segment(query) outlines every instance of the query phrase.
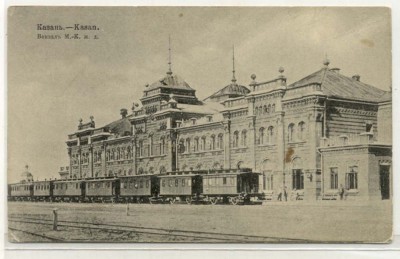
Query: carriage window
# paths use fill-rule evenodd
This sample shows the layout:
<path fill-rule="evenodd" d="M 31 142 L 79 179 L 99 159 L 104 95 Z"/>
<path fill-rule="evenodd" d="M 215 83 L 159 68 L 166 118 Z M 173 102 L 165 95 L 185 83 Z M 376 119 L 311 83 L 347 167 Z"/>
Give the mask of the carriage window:
<path fill-rule="evenodd" d="M 149 188 L 149 180 L 146 180 L 146 188 Z"/>
<path fill-rule="evenodd" d="M 162 182 L 162 186 L 165 187 L 165 180 L 163 178 Z"/>
<path fill-rule="evenodd" d="M 225 177 L 223 177 L 223 185 L 226 185 L 227 183 L 227 178 Z"/>
<path fill-rule="evenodd" d="M 178 187 L 178 179 L 175 179 L 175 187 Z"/>
<path fill-rule="evenodd" d="M 185 179 L 182 179 L 182 186 L 185 186 Z"/>

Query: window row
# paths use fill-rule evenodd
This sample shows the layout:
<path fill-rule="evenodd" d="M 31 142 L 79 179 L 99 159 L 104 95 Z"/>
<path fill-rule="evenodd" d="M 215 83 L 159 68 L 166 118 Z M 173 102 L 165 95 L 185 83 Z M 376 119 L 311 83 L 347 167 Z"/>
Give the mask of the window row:
<path fill-rule="evenodd" d="M 154 143 L 153 138 L 153 136 L 149 136 L 147 140 L 147 145 L 145 145 L 143 140 L 139 140 L 138 142 L 137 153 L 139 157 L 150 156 L 165 155 L 166 153 L 166 142 L 165 137 L 161 137 L 158 143 Z"/>
<path fill-rule="evenodd" d="M 133 157 L 133 156 L 130 145 L 125 149 L 124 147 L 110 150 L 109 149 L 106 153 L 106 161 L 116 161 L 121 160 L 132 159 Z M 100 162 L 101 160 L 101 156 L 100 159 L 94 162 Z"/>
<path fill-rule="evenodd" d="M 356 166 L 352 166 L 348 168 L 350 169 L 349 170 L 345 175 L 345 187 L 347 190 L 354 189 L 358 189 L 358 167 Z M 334 168 L 330 168 L 330 188 L 333 189 L 337 189 L 339 188 L 338 177 L 339 172 L 337 167 L 332 167 Z"/>
<path fill-rule="evenodd" d="M 182 187 L 188 186 L 189 188 L 191 185 L 191 180 L 190 178 L 188 179 L 168 179 L 168 182 L 166 179 L 162 179 L 161 182 L 162 187 L 165 187 L 168 183 L 168 187 L 173 187 L 173 186 L 177 187 L 181 186 Z"/>
<path fill-rule="evenodd" d="M 247 145 L 247 131 L 245 130 L 240 131 L 242 132 L 236 131 L 233 133 L 233 137 L 232 144 L 233 148 L 244 147 L 248 146 Z"/>
<path fill-rule="evenodd" d="M 305 122 L 302 121 L 297 124 L 297 125 L 293 123 L 289 124 L 288 129 L 288 142 L 303 141 L 306 139 L 306 126 Z"/>
<path fill-rule="evenodd" d="M 179 152 L 182 153 L 186 153 L 203 151 L 212 150 L 222 150 L 224 145 L 223 139 L 223 135 L 222 133 L 218 135 L 211 135 L 209 139 L 205 136 L 198 138 L 200 137 L 194 137 L 192 140 L 191 138 L 181 139 L 179 142 Z"/>
<path fill-rule="evenodd" d="M 25 191 L 29 190 L 29 186 L 14 186 L 10 188 L 12 189 L 10 190 L 14 191 L 18 191 L 25 190 Z"/>
<path fill-rule="evenodd" d="M 121 182 L 121 188 L 123 189 L 127 189 L 127 188 L 131 189 L 135 188 L 136 189 L 140 188 L 144 188 L 145 185 L 145 188 L 149 188 L 150 184 L 150 181 L 148 180 L 143 180 L 135 181 L 137 180 L 133 180 L 131 181 L 127 181 Z"/>
<path fill-rule="evenodd" d="M 50 185 L 35 185 L 35 188 L 33 189 L 38 190 L 49 190 L 50 189 Z"/>
<path fill-rule="evenodd" d="M 273 113 L 275 112 L 275 104 L 267 104 L 269 105 L 265 105 L 257 106 L 255 108 L 255 115 L 257 115 Z"/>
<path fill-rule="evenodd" d="M 215 178 L 204 179 L 203 184 L 205 186 L 212 186 L 225 185 L 229 184 L 232 186 L 234 186 L 236 182 L 236 180 L 235 182 L 236 177 L 213 177 Z"/>
<path fill-rule="evenodd" d="M 111 186 L 111 182 L 96 182 L 90 183 L 91 182 L 87 183 L 88 190 L 89 189 L 93 189 L 106 188 L 110 188 Z"/>
<path fill-rule="evenodd" d="M 273 144 L 274 142 L 275 135 L 274 128 L 273 126 L 270 126 L 266 131 L 264 127 L 262 127 L 259 129 L 259 133 L 258 144 L 260 145 L 269 144 Z"/>

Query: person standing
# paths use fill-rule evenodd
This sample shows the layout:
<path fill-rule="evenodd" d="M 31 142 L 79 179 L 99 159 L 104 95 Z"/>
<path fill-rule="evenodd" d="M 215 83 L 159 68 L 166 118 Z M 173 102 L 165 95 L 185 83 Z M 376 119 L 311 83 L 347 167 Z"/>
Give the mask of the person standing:
<path fill-rule="evenodd" d="M 344 196 L 344 192 L 345 192 L 344 188 L 342 184 L 340 184 L 339 190 L 340 200 L 343 200 Z"/>
<path fill-rule="evenodd" d="M 287 201 L 287 196 L 288 196 L 287 192 L 287 188 L 288 187 L 284 186 L 283 193 L 284 193 L 285 201 Z"/>
<path fill-rule="evenodd" d="M 282 201 L 282 186 L 280 186 L 277 200 L 280 201 Z"/>

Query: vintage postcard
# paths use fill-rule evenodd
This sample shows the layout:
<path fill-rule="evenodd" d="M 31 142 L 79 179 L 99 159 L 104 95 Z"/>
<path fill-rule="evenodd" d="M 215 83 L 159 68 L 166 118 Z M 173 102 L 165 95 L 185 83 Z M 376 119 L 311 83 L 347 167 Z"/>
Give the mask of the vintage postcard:
<path fill-rule="evenodd" d="M 391 9 L 385 7 L 40 7 L 25 6 L 8 8 L 7 47 L 7 118 L 7 179 L 8 241 L 15 243 L 50 242 L 207 243 L 389 243 L 392 238 L 392 56 Z"/>

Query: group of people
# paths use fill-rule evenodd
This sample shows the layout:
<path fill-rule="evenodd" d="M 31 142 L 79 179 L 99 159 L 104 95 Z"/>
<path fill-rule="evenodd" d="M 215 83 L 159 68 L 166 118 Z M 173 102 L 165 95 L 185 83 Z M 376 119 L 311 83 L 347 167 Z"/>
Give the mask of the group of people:
<path fill-rule="evenodd" d="M 280 201 L 284 200 L 283 199 L 283 197 L 286 202 L 288 198 L 287 186 L 281 186 L 279 189 L 277 200 Z M 341 200 L 343 200 L 344 199 L 345 189 L 341 183 L 340 186 L 338 190 L 339 191 L 340 199 Z M 296 200 L 299 200 L 300 196 L 296 189 L 293 189 L 292 194 L 292 195 L 294 194 L 297 196 L 292 198 Z"/>

